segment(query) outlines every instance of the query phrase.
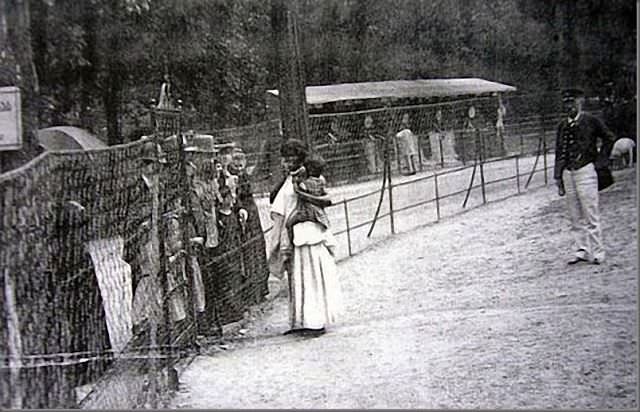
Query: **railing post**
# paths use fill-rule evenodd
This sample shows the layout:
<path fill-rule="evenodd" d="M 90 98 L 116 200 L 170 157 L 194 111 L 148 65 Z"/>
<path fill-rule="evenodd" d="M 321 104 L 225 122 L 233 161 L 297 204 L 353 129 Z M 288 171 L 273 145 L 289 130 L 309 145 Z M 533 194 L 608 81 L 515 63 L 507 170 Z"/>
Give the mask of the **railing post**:
<path fill-rule="evenodd" d="M 441 220 L 440 219 L 440 213 L 439 194 L 438 181 L 438 177 L 437 173 L 434 173 L 434 179 L 435 199 L 436 205 L 437 221 Z"/>
<path fill-rule="evenodd" d="M 349 256 L 352 256 L 352 248 L 351 244 L 350 227 L 349 216 L 348 207 L 348 203 L 347 198 L 343 200 L 345 218 L 346 226 L 346 230 L 348 245 L 348 250 Z"/>
<path fill-rule="evenodd" d="M 518 130 L 520 142 L 520 154 L 521 156 L 525 154 L 523 152 L 524 148 L 524 143 L 522 131 L 522 125 L 519 124 L 518 126 Z"/>
<path fill-rule="evenodd" d="M 466 164 L 466 159 L 467 155 L 465 142 L 465 138 L 467 133 L 463 130 L 461 128 L 460 132 L 461 140 L 462 161 L 463 166 L 467 165 Z"/>
<path fill-rule="evenodd" d="M 483 204 L 486 204 L 486 193 L 485 188 L 484 169 L 483 167 L 484 163 L 482 159 L 480 162 L 480 171 L 481 187 L 481 191 L 483 200 Z"/>
<path fill-rule="evenodd" d="M 516 171 L 516 177 L 517 191 L 519 195 L 521 192 L 520 186 L 520 182 L 519 163 L 519 155 L 516 155 L 515 157 Z"/>
<path fill-rule="evenodd" d="M 419 169 L 422 173 L 423 170 L 422 147 L 420 135 L 417 135 L 415 136 L 418 148 L 418 155 L 419 165 Z"/>
<path fill-rule="evenodd" d="M 548 175 L 547 166 L 548 168 L 547 161 L 547 149 L 546 136 L 546 132 L 543 125 L 543 156 L 544 172 L 544 176 L 545 186 L 549 185 L 548 184 Z"/>
<path fill-rule="evenodd" d="M 391 233 L 395 235 L 395 229 L 393 211 L 393 199 L 392 188 L 391 173 L 391 169 L 390 162 L 387 162 L 388 171 L 387 176 L 388 188 L 390 216 L 390 221 Z"/>

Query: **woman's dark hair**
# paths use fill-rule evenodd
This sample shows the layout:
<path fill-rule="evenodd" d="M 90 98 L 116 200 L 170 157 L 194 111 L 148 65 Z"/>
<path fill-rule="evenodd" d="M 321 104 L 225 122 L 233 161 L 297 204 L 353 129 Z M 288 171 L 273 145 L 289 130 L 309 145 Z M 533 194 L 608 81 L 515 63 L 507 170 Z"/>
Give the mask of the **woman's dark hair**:
<path fill-rule="evenodd" d="M 313 154 L 308 156 L 304 163 L 305 168 L 309 176 L 315 177 L 319 177 L 322 173 L 325 166 L 326 166 L 326 162 L 319 154 Z"/>
<path fill-rule="evenodd" d="M 287 139 L 282 145 L 280 151 L 281 156 L 286 157 L 293 156 L 297 158 L 300 163 L 304 162 L 308 154 L 308 150 L 305 144 L 301 141 L 297 139 Z"/>

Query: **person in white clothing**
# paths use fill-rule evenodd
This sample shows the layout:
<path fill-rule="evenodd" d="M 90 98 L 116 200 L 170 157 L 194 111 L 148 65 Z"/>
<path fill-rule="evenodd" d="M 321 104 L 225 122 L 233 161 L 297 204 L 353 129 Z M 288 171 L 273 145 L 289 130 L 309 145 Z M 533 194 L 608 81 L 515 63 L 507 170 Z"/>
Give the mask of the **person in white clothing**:
<path fill-rule="evenodd" d="M 295 191 L 290 172 L 298 169 L 303 165 L 308 153 L 304 143 L 295 139 L 289 139 L 281 146 L 281 160 L 283 168 L 287 174 L 282 182 L 272 194 L 271 215 L 273 227 L 268 245 L 268 258 L 271 267 L 281 272 L 280 276 L 287 275 L 289 290 L 289 329 L 285 334 L 296 334 L 316 336 L 325 333 L 327 327 L 336 322 L 337 316 L 341 310 L 342 302 L 335 261 L 331 251 L 337 242 L 328 228 L 316 222 L 310 221 L 301 222 L 293 226 L 293 247 L 289 250 L 287 229 L 285 223 L 296 209 L 299 196 L 321 207 L 331 205 L 328 197 L 319 197 Z"/>
<path fill-rule="evenodd" d="M 413 132 L 409 129 L 409 115 L 404 113 L 401 123 L 401 130 L 396 134 L 396 138 L 399 147 L 399 151 L 402 155 L 407 171 L 406 174 L 411 175 L 416 174 L 417 171 L 416 164 L 419 163 L 418 156 L 418 147 L 417 138 Z"/>

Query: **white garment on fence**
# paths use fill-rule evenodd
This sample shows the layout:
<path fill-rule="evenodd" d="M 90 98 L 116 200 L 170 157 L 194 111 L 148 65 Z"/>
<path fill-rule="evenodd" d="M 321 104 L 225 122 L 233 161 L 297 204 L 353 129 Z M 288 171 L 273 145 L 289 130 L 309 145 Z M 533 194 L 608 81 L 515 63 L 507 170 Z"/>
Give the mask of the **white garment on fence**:
<path fill-rule="evenodd" d="M 131 268 L 129 264 L 123 260 L 124 241 L 121 236 L 116 238 L 98 239 L 89 241 L 86 246 L 92 260 L 102 299 L 111 346 L 115 352 L 121 352 L 132 338 L 132 287 Z"/>

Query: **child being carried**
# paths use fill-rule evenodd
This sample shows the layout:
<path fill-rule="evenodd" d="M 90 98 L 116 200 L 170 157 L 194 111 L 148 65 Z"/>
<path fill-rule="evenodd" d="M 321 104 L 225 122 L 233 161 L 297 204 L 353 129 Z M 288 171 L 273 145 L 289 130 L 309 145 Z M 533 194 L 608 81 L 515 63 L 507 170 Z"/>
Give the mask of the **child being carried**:
<path fill-rule="evenodd" d="M 293 226 L 299 223 L 306 222 L 313 222 L 319 224 L 327 231 L 330 225 L 327 213 L 324 208 L 308 201 L 305 197 L 311 197 L 318 198 L 327 196 L 326 187 L 326 179 L 321 175 L 326 164 L 323 158 L 318 155 L 311 155 L 300 168 L 290 174 L 293 176 L 294 190 L 299 195 L 296 208 L 291 214 L 286 223 L 286 227 L 288 235 L 289 244 L 293 244 Z"/>

